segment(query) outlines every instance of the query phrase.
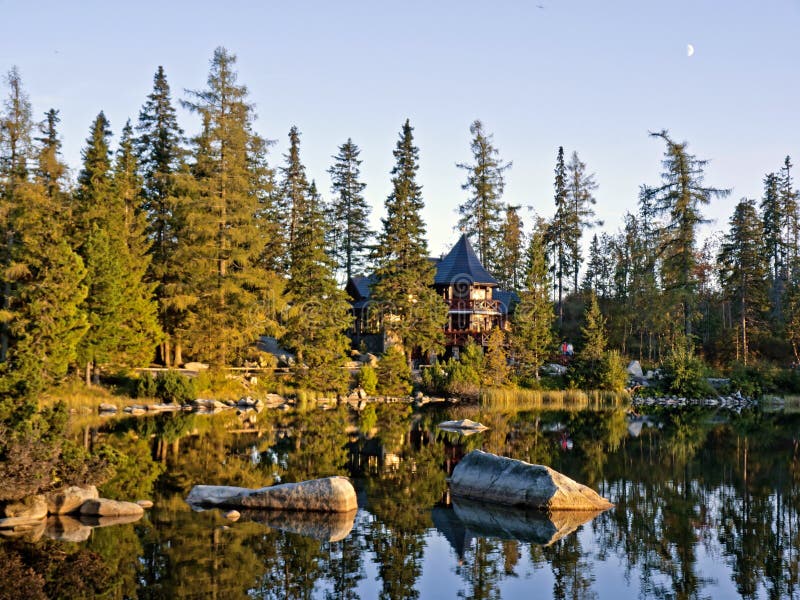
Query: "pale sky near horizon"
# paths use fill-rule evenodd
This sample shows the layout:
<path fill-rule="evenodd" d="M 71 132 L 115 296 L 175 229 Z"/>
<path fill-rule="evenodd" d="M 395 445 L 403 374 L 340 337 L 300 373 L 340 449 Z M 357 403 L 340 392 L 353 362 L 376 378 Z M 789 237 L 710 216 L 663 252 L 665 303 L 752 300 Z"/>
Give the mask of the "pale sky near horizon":
<path fill-rule="evenodd" d="M 666 129 L 700 158 L 710 159 L 705 183 L 734 189 L 729 198 L 713 201 L 704 213 L 714 221 L 705 233 L 725 228 L 735 202 L 743 196 L 760 198 L 764 173 L 779 169 L 787 153 L 795 159 L 795 183 L 800 185 L 800 0 L 731 1 L 705 0 L 595 2 L 582 0 L 403 2 L 207 2 L 24 2 L 0 0 L 0 73 L 18 65 L 38 120 L 50 106 L 60 110 L 65 159 L 77 173 L 90 122 L 103 109 L 117 135 L 128 118 L 135 122 L 159 64 L 165 68 L 176 105 L 186 89 L 203 89 L 213 48 L 222 45 L 238 56 L 239 81 L 247 85 L 259 116 L 254 129 L 277 142 L 269 160 L 274 167 L 282 164 L 289 127 L 296 124 L 303 133 L 301 155 L 309 175 L 326 195 L 331 181 L 326 171 L 338 146 L 350 136 L 362 149 L 362 172 L 376 228 L 389 190 L 393 151 L 403 120 L 410 117 L 420 151 L 420 169 L 431 254 L 445 252 L 458 236 L 454 228 L 465 175 L 454 163 L 469 161 L 470 122 L 482 119 L 503 159 L 514 163 L 507 175 L 505 202 L 529 206 L 545 217 L 553 213 L 553 168 L 558 146 L 577 152 L 597 178 L 597 212 L 609 232 L 620 228 L 624 212 L 635 210 L 639 184 L 658 184 L 664 144 L 647 133 Z M 180 121 L 189 135 L 196 131 L 195 119 L 179 108 Z M 695 46 L 694 56 L 687 57 L 687 43 Z"/>

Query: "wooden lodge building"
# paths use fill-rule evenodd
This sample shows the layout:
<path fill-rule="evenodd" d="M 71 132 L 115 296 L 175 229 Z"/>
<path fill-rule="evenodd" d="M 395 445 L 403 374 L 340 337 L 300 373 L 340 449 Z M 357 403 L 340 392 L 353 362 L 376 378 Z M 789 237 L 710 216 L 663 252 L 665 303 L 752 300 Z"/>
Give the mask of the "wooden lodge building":
<path fill-rule="evenodd" d="M 462 235 L 448 254 L 441 258 L 430 258 L 436 267 L 434 286 L 449 307 L 448 320 L 445 327 L 446 355 L 457 355 L 470 338 L 485 348 L 492 328 L 509 329 L 509 314 L 513 304 L 518 301 L 516 293 L 501 290 L 497 281 L 481 264 L 466 235 Z M 349 334 L 356 348 L 363 344 L 369 352 L 381 353 L 385 350 L 387 340 L 380 324 L 380 309 L 371 298 L 371 287 L 377 279 L 373 276 L 352 276 L 345 287 L 352 301 L 353 325 Z"/>

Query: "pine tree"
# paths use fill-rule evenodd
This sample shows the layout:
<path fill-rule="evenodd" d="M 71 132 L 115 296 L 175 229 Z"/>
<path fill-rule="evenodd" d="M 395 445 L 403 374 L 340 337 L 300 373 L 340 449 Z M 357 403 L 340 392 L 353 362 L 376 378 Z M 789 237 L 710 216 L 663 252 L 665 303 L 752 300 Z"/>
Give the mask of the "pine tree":
<path fill-rule="evenodd" d="M 281 168 L 283 179 L 281 186 L 282 204 L 286 222 L 288 252 L 287 253 L 287 269 L 294 261 L 294 256 L 298 249 L 298 232 L 300 219 L 307 209 L 309 184 L 306 175 L 306 169 L 300 159 L 300 132 L 295 125 L 289 131 L 289 152 L 283 156 L 287 165 Z"/>
<path fill-rule="evenodd" d="M 427 257 L 427 243 L 425 239 L 425 226 L 420 213 L 424 206 L 421 187 L 416 182 L 419 152 L 413 141 L 413 129 L 407 119 L 393 153 L 396 163 L 392 170 L 392 191 L 385 201 L 386 214 L 373 257 L 376 264 L 377 283 L 373 286 L 373 296 L 383 310 L 383 327 L 389 337 L 397 338 L 407 353 L 407 359 L 418 348 L 424 353 L 443 349 L 443 331 L 447 316 L 447 306 L 433 289 L 435 269 Z"/>
<path fill-rule="evenodd" d="M 564 279 L 568 277 L 570 272 L 568 263 L 569 257 L 570 207 L 568 201 L 567 178 L 563 147 L 558 148 L 554 185 L 555 193 L 555 213 L 548 228 L 547 237 L 547 243 L 551 256 L 551 262 L 554 274 L 557 296 L 556 311 L 559 329 L 563 323 L 563 299 L 565 290 Z"/>
<path fill-rule="evenodd" d="M 3 229 L 0 241 L 1 262 L 4 270 L 11 265 L 11 257 L 15 244 L 16 233 L 9 219 L 10 209 L 18 203 L 17 194 L 18 187 L 27 181 L 28 166 L 33 156 L 31 114 L 32 114 L 30 102 L 22 87 L 22 78 L 14 66 L 5 77 L 9 92 L 4 104 L 4 109 L 0 126 L 0 188 L 2 194 L 0 208 Z M 0 360 L 6 360 L 10 339 L 7 322 L 0 319 Z M 9 310 L 12 292 L 12 285 L 8 277 L 3 277 L 0 308 Z"/>
<path fill-rule="evenodd" d="M 187 307 L 196 300 L 187 293 L 185 266 L 179 259 L 181 255 L 180 247 L 185 241 L 185 223 L 183 217 L 186 210 L 186 186 L 191 187 L 184 163 L 183 131 L 178 124 L 169 86 L 163 67 L 159 66 L 153 78 L 153 89 L 140 111 L 136 130 L 137 136 L 134 142 L 142 181 L 141 207 L 147 221 L 147 233 L 151 243 L 147 280 L 156 283 L 155 291 L 159 306 L 158 320 L 166 336 L 159 348 L 160 361 L 167 366 L 181 362 L 181 350 L 178 336 L 187 316 Z"/>
<path fill-rule="evenodd" d="M 783 219 L 785 258 L 789 278 L 796 281 L 800 276 L 800 208 L 798 204 L 798 193 L 793 187 L 791 172 L 792 165 L 790 157 L 786 156 L 777 181 L 779 202 L 781 208 Z"/>
<path fill-rule="evenodd" d="M 88 294 L 83 306 L 88 316 L 89 328 L 78 348 L 79 361 L 86 366 L 87 385 L 91 382 L 92 373 L 97 378 L 100 368 L 111 366 L 136 366 L 149 363 L 160 337 L 152 286 L 143 281 L 148 262 L 146 258 L 147 244 L 143 219 L 136 213 L 141 191 L 133 149 L 130 125 L 125 129 L 116 163 L 112 169 L 108 139 L 111 135 L 108 121 L 102 111 L 93 123 L 86 147 L 83 152 L 84 164 L 79 176 L 74 205 L 76 220 L 74 237 L 87 269 Z"/>
<path fill-rule="evenodd" d="M 202 119 L 202 131 L 193 140 L 194 146 L 192 171 L 196 180 L 193 202 L 194 209 L 186 218 L 186 244 L 180 258 L 193 261 L 188 290 L 197 300 L 190 308 L 185 334 L 189 352 L 194 357 L 219 365 L 242 361 L 257 338 L 273 324 L 275 316 L 264 300 L 272 294 L 267 288 L 277 282 L 257 262 L 264 247 L 258 229 L 259 193 L 253 189 L 253 147 L 253 108 L 247 101 L 247 87 L 238 84 L 234 56 L 222 47 L 214 51 L 206 90 L 189 92 L 191 99 L 183 104 Z"/>
<path fill-rule="evenodd" d="M 347 386 L 348 373 L 343 369 L 349 342 L 344 333 L 350 323 L 349 304 L 346 293 L 337 285 L 334 273 L 334 266 L 324 248 L 325 226 L 322 203 L 313 180 L 309 187 L 308 197 L 302 204 L 303 212 L 298 215 L 296 233 L 296 250 L 290 268 L 290 277 L 286 289 L 291 307 L 288 316 L 282 341 L 283 345 L 296 354 L 295 378 L 300 387 L 320 390 L 342 392 Z"/>
<path fill-rule="evenodd" d="M 694 316 L 694 294 L 697 282 L 694 271 L 697 227 L 704 222 L 700 209 L 701 205 L 708 204 L 712 197 L 726 197 L 731 191 L 703 186 L 705 160 L 700 160 L 687 152 L 687 142 L 675 143 L 664 130 L 650 136 L 662 138 L 667 146 L 663 162 L 662 185 L 651 190 L 656 211 L 668 217 L 661 230 L 661 242 L 659 253 L 662 258 L 661 278 L 665 289 L 672 296 L 674 304 L 680 308 L 687 342 L 691 343 L 692 323 Z"/>
<path fill-rule="evenodd" d="M 567 257 L 568 269 L 573 277 L 573 291 L 577 291 L 579 274 L 582 259 L 580 241 L 584 229 L 602 225 L 602 221 L 594 220 L 595 214 L 593 207 L 596 203 L 593 193 L 598 187 L 593 174 L 587 173 L 586 165 L 579 158 L 577 152 L 573 152 L 570 161 L 566 166 L 568 216 L 567 217 L 567 239 L 568 253 Z"/>
<path fill-rule="evenodd" d="M 554 319 L 553 306 L 550 299 L 551 279 L 547 263 L 545 242 L 546 228 L 544 222 L 540 219 L 531 235 L 527 251 L 527 263 L 523 288 L 520 294 L 520 301 L 514 313 L 511 345 L 518 365 L 518 369 L 523 377 L 539 377 L 538 371 L 550 353 L 553 342 L 552 328 Z"/>
<path fill-rule="evenodd" d="M 498 328 L 493 328 L 488 338 L 485 360 L 485 367 L 483 371 L 483 379 L 485 384 L 498 387 L 504 385 L 508 382 L 509 372 L 508 357 L 505 346 L 506 342 L 506 336 L 502 329 Z"/>
<path fill-rule="evenodd" d="M 458 163 L 457 167 L 468 171 L 467 181 L 462 185 L 462 189 L 470 192 L 470 198 L 458 208 L 460 216 L 458 227 L 475 242 L 480 262 L 492 271 L 496 269 L 499 249 L 501 244 L 502 204 L 501 199 L 504 189 L 504 172 L 511 167 L 511 163 L 503 163 L 499 157 L 499 152 L 492 142 L 493 135 L 484 133 L 483 123 L 476 119 L 469 128 L 473 137 L 471 147 L 474 164 Z"/>
<path fill-rule="evenodd" d="M 65 181 L 67 174 L 67 166 L 60 160 L 61 142 L 58 135 L 57 127 L 60 122 L 57 109 L 50 109 L 45 115 L 45 119 L 40 125 L 40 132 L 42 137 L 34 138 L 39 145 L 36 174 L 38 181 L 45 186 L 46 192 L 49 198 L 59 200 L 58 205 L 64 205 L 63 209 L 67 210 L 64 188 Z"/>
<path fill-rule="evenodd" d="M 112 188 L 115 199 L 115 206 L 121 215 L 111 215 L 112 219 L 122 219 L 115 227 L 121 226 L 120 236 L 122 240 L 124 264 L 123 270 L 125 289 L 123 304 L 127 317 L 122 323 L 121 334 L 122 342 L 118 348 L 117 364 L 129 365 L 149 364 L 153 357 L 153 350 L 162 339 L 163 333 L 158 317 L 158 303 L 155 295 L 156 283 L 147 281 L 147 275 L 152 258 L 149 253 L 151 244 L 148 234 L 146 214 L 141 210 L 143 191 L 138 162 L 134 148 L 133 129 L 128 121 L 122 131 L 113 169 Z"/>
<path fill-rule="evenodd" d="M 515 291 L 520 289 L 524 275 L 524 238 L 523 225 L 518 212 L 520 207 L 507 205 L 505 209 L 505 219 L 501 229 L 501 243 L 498 249 L 498 259 L 496 265 L 495 274 L 502 288 Z"/>
<path fill-rule="evenodd" d="M 750 353 L 750 339 L 768 307 L 767 291 L 768 263 L 763 251 L 763 228 L 757 213 L 755 201 L 743 198 L 737 205 L 730 220 L 730 231 L 726 235 L 718 257 L 720 282 L 724 293 L 735 304 L 738 323 L 737 335 L 740 336 L 743 362 L 747 364 Z"/>
<path fill-rule="evenodd" d="M 596 367 L 603 358 L 608 342 L 608 338 L 606 328 L 606 320 L 602 315 L 596 295 L 591 294 L 589 304 L 586 310 L 584 318 L 584 324 L 581 328 L 582 340 L 582 346 L 577 356 L 584 362 L 587 363 L 592 367 Z"/>
<path fill-rule="evenodd" d="M 4 265 L 2 276 L 4 293 L 3 322 L 5 326 L 4 352 L 0 366 L 0 396 L 36 398 L 45 388 L 62 378 L 76 358 L 76 346 L 86 330 L 86 317 L 79 307 L 86 295 L 84 263 L 67 244 L 61 210 L 65 194 L 60 176 L 49 179 L 43 175 L 42 165 L 49 165 L 56 172 L 58 138 L 55 128 L 57 120 L 51 119 L 48 139 L 40 141 L 38 150 L 28 144 L 33 134 L 30 118 L 30 103 L 22 90 L 21 79 L 15 70 L 8 77 L 11 94 L 0 117 L 0 136 L 3 140 L 0 152 L 0 199 L 6 243 L 3 248 Z M 13 400 L 12 403 L 0 402 L 0 422 L 26 417 L 33 405 Z M 28 172 L 27 164 L 37 164 L 33 179 Z"/>
<path fill-rule="evenodd" d="M 333 157 L 335 162 L 328 171 L 331 176 L 333 199 L 331 203 L 331 226 L 333 255 L 337 263 L 337 268 L 345 273 L 347 280 L 364 268 L 368 252 L 368 243 L 372 235 L 368 221 L 371 209 L 364 199 L 363 192 L 366 186 L 360 179 L 360 166 L 362 162 L 359 158 L 360 151 L 350 138 L 340 146 L 338 154 Z"/>

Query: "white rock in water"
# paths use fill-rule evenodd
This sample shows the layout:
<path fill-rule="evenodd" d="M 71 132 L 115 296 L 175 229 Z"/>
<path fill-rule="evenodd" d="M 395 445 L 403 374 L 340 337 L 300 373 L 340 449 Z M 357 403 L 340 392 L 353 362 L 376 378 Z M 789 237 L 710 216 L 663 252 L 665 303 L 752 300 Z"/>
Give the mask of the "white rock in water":
<path fill-rule="evenodd" d="M 550 468 L 475 450 L 464 457 L 454 469 L 450 484 L 452 495 L 503 505 L 551 510 L 594 510 L 611 508 L 613 504 L 586 486 L 582 485 Z"/>
<path fill-rule="evenodd" d="M 251 493 L 255 490 L 249 488 L 230 486 L 195 485 L 190 492 L 186 500 L 187 504 L 198 505 L 220 505 L 224 504 L 232 498 Z"/>
<path fill-rule="evenodd" d="M 337 476 L 301 482 L 283 484 L 257 489 L 252 489 L 223 486 L 195 486 L 187 498 L 187 503 L 197 505 L 213 505 L 252 508 L 264 508 L 280 510 L 299 510 L 329 512 L 347 512 L 357 509 L 356 492 L 348 479 Z"/>
<path fill-rule="evenodd" d="M 49 514 L 56 515 L 70 514 L 78 511 L 85 501 L 90 500 L 98 499 L 99 495 L 96 486 L 70 486 L 47 495 L 47 507 Z"/>
<path fill-rule="evenodd" d="M 628 364 L 627 369 L 627 373 L 635 377 L 640 377 L 640 378 L 644 377 L 642 369 L 639 360 L 633 360 Z"/>
<path fill-rule="evenodd" d="M 135 503 L 100 498 L 86 501 L 81 505 L 80 512 L 81 515 L 106 517 L 133 516 L 141 515 L 145 512 L 141 506 Z"/>

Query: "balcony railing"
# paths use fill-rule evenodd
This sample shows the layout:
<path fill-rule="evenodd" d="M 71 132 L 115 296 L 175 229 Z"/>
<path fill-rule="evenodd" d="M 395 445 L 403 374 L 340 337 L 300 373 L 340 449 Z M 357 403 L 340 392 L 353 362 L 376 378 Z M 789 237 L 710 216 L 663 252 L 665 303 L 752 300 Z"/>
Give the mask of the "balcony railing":
<path fill-rule="evenodd" d="M 450 311 L 477 312 L 496 313 L 500 313 L 500 301 L 492 299 L 450 299 L 448 303 Z"/>

